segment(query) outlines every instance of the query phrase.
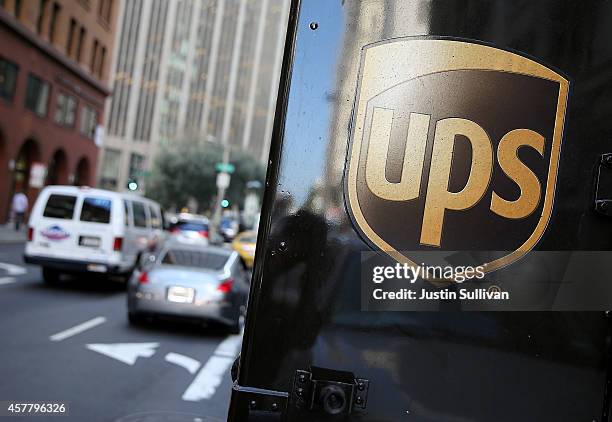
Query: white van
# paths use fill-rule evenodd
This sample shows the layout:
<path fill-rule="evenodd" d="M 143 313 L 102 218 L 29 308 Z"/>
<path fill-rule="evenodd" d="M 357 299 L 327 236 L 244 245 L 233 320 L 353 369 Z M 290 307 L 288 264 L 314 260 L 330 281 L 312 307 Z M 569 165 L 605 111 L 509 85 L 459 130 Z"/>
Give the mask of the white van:
<path fill-rule="evenodd" d="M 57 282 L 61 273 L 90 272 L 112 275 L 129 276 L 137 263 L 141 252 L 163 235 L 163 216 L 158 203 L 134 194 L 116 192 L 85 187 L 61 186 L 47 186 L 41 191 L 31 212 L 28 227 L 28 241 L 26 245 L 24 257 L 25 263 L 41 265 L 44 281 L 51 283 Z"/>

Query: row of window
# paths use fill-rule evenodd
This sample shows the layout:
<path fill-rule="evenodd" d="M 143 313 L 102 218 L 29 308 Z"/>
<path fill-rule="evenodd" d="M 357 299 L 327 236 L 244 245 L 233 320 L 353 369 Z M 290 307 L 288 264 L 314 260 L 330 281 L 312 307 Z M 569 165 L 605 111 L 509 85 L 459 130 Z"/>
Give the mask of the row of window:
<path fill-rule="evenodd" d="M 99 0 L 98 7 L 98 16 L 108 24 L 111 18 L 113 0 Z M 39 14 L 37 23 L 37 27 L 39 34 L 42 32 L 43 21 L 46 16 L 46 11 L 48 0 L 39 0 Z M 50 40 L 55 31 L 55 23 L 59 14 L 61 7 L 56 1 L 53 6 L 51 23 L 54 23 L 50 27 Z M 22 0 L 13 0 L 13 15 L 17 18 L 21 18 L 22 4 Z M 7 2 L 4 0 L 0 0 L 0 8 L 5 8 Z M 80 0 L 85 4 L 89 5 L 90 0 Z"/>
<path fill-rule="evenodd" d="M 158 209 L 138 201 L 130 201 L 124 200 L 125 224 L 127 226 L 133 225 L 134 227 L 160 229 L 162 228 L 162 217 Z M 81 221 L 108 224 L 111 219 L 112 200 L 98 197 L 84 197 L 79 220 Z M 52 194 L 47 201 L 43 214 L 44 217 L 51 218 L 73 220 L 74 214 L 77 197 L 72 195 Z"/>
<path fill-rule="evenodd" d="M 121 151 L 115 149 L 105 148 L 103 158 L 101 165 L 100 182 L 100 186 L 104 188 L 113 190 L 118 188 L 118 180 L 121 173 Z M 128 175 L 127 180 L 141 182 L 145 176 L 146 160 L 143 155 L 135 153 L 131 153 L 129 159 Z"/>
<path fill-rule="evenodd" d="M 51 88 L 48 82 L 30 73 L 28 76 L 24 107 L 33 112 L 40 117 L 46 117 L 48 109 Z M 73 96 L 65 92 L 60 91 L 57 96 L 54 120 L 58 125 L 69 128 L 74 127 L 76 118 L 77 108 L 77 99 Z M 2 58 L 0 58 L 0 98 L 10 102 L 13 100 L 15 93 L 19 68 L 16 64 Z M 90 106 L 85 104 L 81 109 L 80 132 L 83 135 L 93 140 L 98 120 L 97 111 Z"/>
<path fill-rule="evenodd" d="M 85 26 L 81 25 L 74 17 L 71 17 L 66 43 L 66 52 L 67 56 L 80 63 L 82 54 L 82 48 L 85 42 L 87 32 Z M 98 39 L 94 38 L 93 40 L 89 66 L 92 73 L 102 79 L 106 55 L 106 48 L 100 43 Z M 55 1 L 51 9 L 51 14 L 49 22 L 49 31 L 48 36 L 51 43 L 53 43 L 55 37 L 56 23 L 61 12 L 61 6 Z M 40 0 L 37 24 L 38 33 L 42 35 L 43 31 L 43 26 L 47 19 L 48 4 L 49 0 Z M 99 14 L 108 24 L 110 17 L 110 13 L 112 6 L 109 0 L 100 0 L 100 7 Z"/>
<path fill-rule="evenodd" d="M 36 27 L 38 35 L 43 35 L 46 27 L 47 31 L 47 36 L 50 43 L 54 43 L 56 39 L 58 30 L 61 25 L 60 18 L 62 7 L 58 2 L 53 2 L 51 5 L 49 0 L 38 0 L 38 15 L 36 23 Z M 66 55 L 78 62 L 81 62 L 82 49 L 85 42 L 87 32 L 85 26 L 79 24 L 76 19 L 71 18 L 66 44 Z M 90 66 L 91 72 L 101 78 L 103 77 L 103 71 L 106 58 L 106 47 L 102 45 L 98 39 L 93 39 L 90 61 Z M 112 0 L 99 0 L 98 9 L 98 15 L 100 19 L 108 25 L 110 21 L 112 13 Z M 16 18 L 20 20 L 22 8 L 20 0 L 14 0 L 12 13 Z M 5 8 L 5 0 L 0 0 L 0 8 Z M 33 2 L 36 0 L 29 0 Z"/>

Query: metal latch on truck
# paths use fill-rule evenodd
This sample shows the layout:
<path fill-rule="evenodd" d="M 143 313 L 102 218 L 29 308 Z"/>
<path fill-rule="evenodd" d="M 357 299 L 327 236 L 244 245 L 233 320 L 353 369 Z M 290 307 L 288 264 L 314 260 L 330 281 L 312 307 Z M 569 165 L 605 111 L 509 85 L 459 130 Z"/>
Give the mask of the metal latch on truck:
<path fill-rule="evenodd" d="M 295 374 L 292 397 L 296 407 L 303 410 L 331 415 L 348 415 L 366 408 L 370 381 L 362 378 L 357 378 L 350 372 L 311 367 L 311 371 L 298 370 Z"/>

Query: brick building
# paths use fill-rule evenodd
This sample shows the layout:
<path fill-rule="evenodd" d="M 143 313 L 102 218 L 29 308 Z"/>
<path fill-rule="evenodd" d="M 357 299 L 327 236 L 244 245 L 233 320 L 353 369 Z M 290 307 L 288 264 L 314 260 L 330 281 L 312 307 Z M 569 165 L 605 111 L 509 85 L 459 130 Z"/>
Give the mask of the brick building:
<path fill-rule="evenodd" d="M 8 218 L 12 193 L 21 190 L 26 192 L 32 204 L 41 188 L 48 184 L 94 185 L 98 152 L 97 140 L 101 137 L 105 98 L 109 95 L 108 78 L 119 0 L 0 0 L 0 224 Z"/>

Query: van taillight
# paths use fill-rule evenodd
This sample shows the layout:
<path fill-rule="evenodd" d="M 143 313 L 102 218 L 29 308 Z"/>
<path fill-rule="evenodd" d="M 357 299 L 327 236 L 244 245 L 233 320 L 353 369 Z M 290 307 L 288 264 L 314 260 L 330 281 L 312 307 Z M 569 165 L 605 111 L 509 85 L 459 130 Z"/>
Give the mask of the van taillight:
<path fill-rule="evenodd" d="M 27 239 L 28 241 L 32 241 L 33 239 L 33 228 L 31 227 L 28 228 Z"/>
<path fill-rule="evenodd" d="M 115 237 L 114 239 L 113 248 L 114 251 L 120 251 L 122 248 L 123 238 L 119 237 Z"/>

